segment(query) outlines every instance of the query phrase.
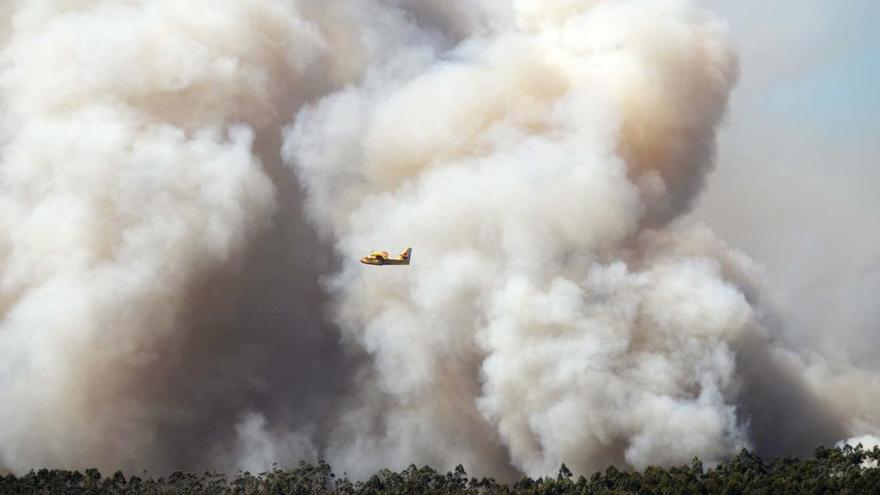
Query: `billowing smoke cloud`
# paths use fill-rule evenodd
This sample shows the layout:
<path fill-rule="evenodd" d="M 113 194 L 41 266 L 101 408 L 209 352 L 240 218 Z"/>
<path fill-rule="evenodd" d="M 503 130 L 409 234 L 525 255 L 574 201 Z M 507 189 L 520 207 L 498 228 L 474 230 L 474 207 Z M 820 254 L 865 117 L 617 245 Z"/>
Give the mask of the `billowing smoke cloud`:
<path fill-rule="evenodd" d="M 270 239 L 289 237 L 291 229 L 280 213 L 290 213 L 292 188 L 278 178 L 278 128 L 291 118 L 296 104 L 309 96 L 312 87 L 334 84 L 340 67 L 318 65 L 328 42 L 289 2 L 212 2 L 210 7 L 189 2 L 22 2 L 14 5 L 9 38 L 2 54 L 3 151 L 0 214 L 3 224 L 0 353 L 1 441 L 0 464 L 22 470 L 34 465 L 165 467 L 208 459 L 213 441 L 230 442 L 236 418 L 263 387 L 277 388 L 271 369 L 259 369 L 273 347 L 297 359 L 299 346 L 311 353 L 322 347 L 314 324 L 301 315 L 309 297 L 307 286 L 286 295 L 300 301 L 297 311 L 265 316 L 261 298 L 274 283 L 260 260 L 245 257 L 248 240 L 260 255 L 259 240 L 276 223 Z M 269 341 L 295 324 L 295 344 L 274 347 Z M 308 276 L 308 267 L 288 272 L 290 277 Z M 288 320 L 266 327 L 271 317 Z M 306 242 L 299 247 L 308 255 L 313 251 Z M 256 290 L 253 274 L 262 278 Z"/>
<path fill-rule="evenodd" d="M 0 223 L 0 309 L 0 466 L 19 471 L 41 465 L 114 469 L 249 468 L 321 457 L 357 476 L 415 462 L 503 475 L 553 472 L 562 461 L 581 473 L 613 463 L 634 467 L 723 458 L 746 446 L 764 453 L 799 452 L 855 434 L 876 433 L 878 381 L 827 356 L 802 355 L 779 344 L 769 291 L 758 266 L 701 227 L 684 228 L 675 221 L 690 208 L 711 168 L 715 134 L 737 75 L 736 61 L 718 21 L 690 2 L 664 0 L 532 2 L 322 2 L 273 0 L 194 2 L 47 1 L 0 4 L 13 14 L 0 33 L 5 44 L 0 60 Z M 414 247 L 412 266 L 366 269 L 356 259 L 369 249 Z"/>

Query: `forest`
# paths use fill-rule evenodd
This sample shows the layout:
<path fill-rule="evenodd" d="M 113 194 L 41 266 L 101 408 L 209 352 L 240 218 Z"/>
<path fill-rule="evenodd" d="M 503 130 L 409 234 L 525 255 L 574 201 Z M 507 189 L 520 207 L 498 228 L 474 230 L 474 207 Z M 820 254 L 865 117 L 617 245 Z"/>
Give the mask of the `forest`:
<path fill-rule="evenodd" d="M 818 447 L 811 458 L 779 457 L 767 463 L 753 452 L 744 450 L 725 463 L 707 469 L 697 457 L 688 465 L 666 468 L 650 467 L 640 472 L 630 472 L 611 467 L 587 477 L 575 477 L 563 463 L 555 475 L 534 479 L 526 477 L 511 483 L 501 483 L 490 477 L 470 478 L 462 465 L 444 474 L 427 467 L 410 466 L 399 472 L 384 469 L 365 480 L 354 482 L 345 475 L 337 476 L 326 462 L 320 461 L 316 464 L 301 463 L 298 467 L 287 469 L 276 468 L 260 473 L 240 472 L 236 474 L 175 472 L 161 477 L 126 475 L 120 472 L 105 477 L 96 469 L 77 471 L 40 469 L 21 476 L 9 474 L 0 478 L 0 493 L 5 495 L 20 494 L 219 494 L 242 495 L 283 494 L 534 494 L 614 494 L 880 494 L 880 448 L 866 449 L 848 446 L 831 448 Z"/>

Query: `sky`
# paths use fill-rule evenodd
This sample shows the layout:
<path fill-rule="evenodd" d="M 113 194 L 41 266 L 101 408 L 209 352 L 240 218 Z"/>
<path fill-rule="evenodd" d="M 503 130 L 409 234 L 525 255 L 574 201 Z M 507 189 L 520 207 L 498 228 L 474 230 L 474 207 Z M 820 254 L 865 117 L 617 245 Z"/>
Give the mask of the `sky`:
<path fill-rule="evenodd" d="M 725 239 L 765 265 L 773 284 L 777 289 L 789 332 L 810 332 L 814 338 L 806 341 L 825 348 L 845 333 L 852 359 L 868 363 L 871 346 L 863 345 L 876 333 L 880 307 L 880 197 L 875 193 L 879 182 L 880 128 L 880 35 L 875 28 L 880 20 L 880 5 L 869 0 L 850 0 L 842 2 L 784 0 L 771 2 L 751 0 L 736 2 L 712 0 L 706 3 L 726 20 L 740 59 L 740 81 L 733 93 L 727 121 L 719 133 L 717 168 L 689 220 L 707 223 Z"/>

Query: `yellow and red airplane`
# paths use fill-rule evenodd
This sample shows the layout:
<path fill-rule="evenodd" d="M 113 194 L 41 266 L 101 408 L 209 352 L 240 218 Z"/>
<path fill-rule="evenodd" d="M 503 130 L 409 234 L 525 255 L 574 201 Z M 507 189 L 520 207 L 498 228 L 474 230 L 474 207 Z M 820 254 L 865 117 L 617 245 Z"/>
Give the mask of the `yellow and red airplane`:
<path fill-rule="evenodd" d="M 412 248 L 407 248 L 397 257 L 389 257 L 388 252 L 382 251 L 373 251 L 367 256 L 360 259 L 360 262 L 365 264 L 381 266 L 386 265 L 409 265 L 411 256 Z"/>

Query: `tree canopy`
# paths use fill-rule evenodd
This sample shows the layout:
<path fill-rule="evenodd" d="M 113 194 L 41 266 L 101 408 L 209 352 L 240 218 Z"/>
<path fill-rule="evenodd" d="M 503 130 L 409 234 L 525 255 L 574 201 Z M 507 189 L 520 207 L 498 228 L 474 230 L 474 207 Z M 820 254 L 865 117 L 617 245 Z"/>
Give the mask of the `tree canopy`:
<path fill-rule="evenodd" d="M 96 469 L 77 471 L 41 469 L 19 476 L 9 474 L 0 478 L 0 494 L 158 494 L 227 494 L 231 495 L 302 494 L 376 495 L 383 494 L 586 494 L 609 495 L 638 494 L 822 494 L 829 493 L 852 494 L 880 494 L 880 447 L 866 450 L 860 445 L 856 447 L 817 448 L 812 458 L 779 457 L 768 463 L 754 453 L 744 450 L 727 462 L 706 470 L 697 457 L 689 465 L 666 468 L 650 467 L 641 472 L 622 471 L 612 466 L 587 478 L 580 476 L 575 479 L 566 465 L 562 463 L 557 474 L 535 479 L 525 477 L 511 484 L 501 483 L 490 477 L 469 477 L 462 465 L 444 474 L 427 467 L 410 466 L 399 472 L 383 469 L 366 480 L 353 482 L 346 476 L 338 477 L 327 463 L 320 461 L 316 464 L 301 463 L 293 469 L 276 468 L 257 474 L 242 472 L 232 475 L 210 472 L 201 474 L 178 472 L 156 478 L 129 477 L 118 471 L 110 476 L 104 476 Z"/>

